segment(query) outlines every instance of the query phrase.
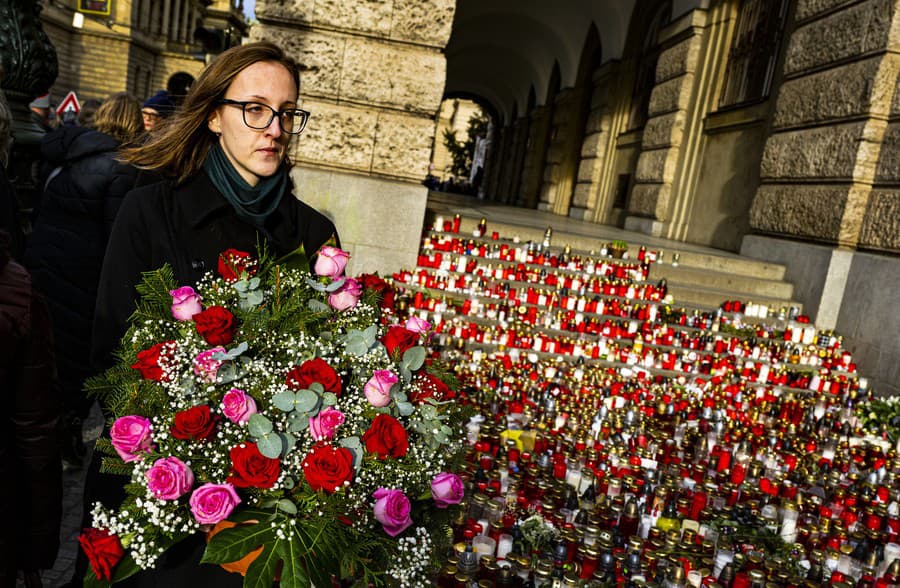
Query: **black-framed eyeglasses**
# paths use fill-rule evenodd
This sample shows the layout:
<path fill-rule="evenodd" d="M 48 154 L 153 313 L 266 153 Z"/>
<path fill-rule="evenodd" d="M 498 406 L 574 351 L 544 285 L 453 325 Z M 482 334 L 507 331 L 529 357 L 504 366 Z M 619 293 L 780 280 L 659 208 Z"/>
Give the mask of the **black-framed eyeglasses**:
<path fill-rule="evenodd" d="M 310 111 L 294 108 L 289 108 L 277 110 L 265 104 L 252 101 L 237 101 L 223 98 L 219 100 L 217 104 L 237 106 L 241 107 L 245 125 L 256 130 L 263 130 L 269 127 L 277 114 L 280 127 L 283 132 L 290 134 L 300 134 L 304 129 L 310 117 Z"/>

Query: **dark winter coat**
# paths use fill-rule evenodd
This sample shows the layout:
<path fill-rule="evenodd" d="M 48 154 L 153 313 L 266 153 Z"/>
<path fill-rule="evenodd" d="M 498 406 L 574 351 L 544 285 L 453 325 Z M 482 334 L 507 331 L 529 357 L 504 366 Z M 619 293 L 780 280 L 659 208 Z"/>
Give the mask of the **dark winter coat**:
<path fill-rule="evenodd" d="M 206 272 L 216 271 L 219 254 L 230 247 L 255 254 L 258 243 L 266 242 L 270 254 L 277 257 L 294 251 L 302 244 L 310 257 L 337 232 L 333 223 L 323 215 L 290 194 L 285 195 L 278 208 L 267 221 L 264 232 L 260 233 L 251 225 L 239 218 L 231 206 L 212 184 L 205 172 L 201 172 L 181 186 L 175 187 L 168 180 L 147 185 L 130 192 L 122 206 L 111 236 L 102 271 L 94 325 L 94 359 L 98 368 L 108 364 L 110 355 L 127 329 L 127 320 L 136 308 L 136 285 L 141 281 L 141 274 L 169 264 L 173 268 L 177 285 L 195 285 Z"/>
<path fill-rule="evenodd" d="M 238 217 L 232 207 L 212 184 L 204 171 L 176 188 L 167 180 L 134 189 L 125 199 L 113 229 L 102 270 L 95 317 L 94 340 L 95 364 L 98 370 L 110 363 L 110 355 L 127 329 L 127 320 L 135 310 L 136 288 L 142 274 L 168 264 L 173 268 L 177 284 L 194 286 L 206 272 L 216 271 L 219 254 L 229 248 L 255 253 L 258 243 L 266 242 L 270 254 L 278 257 L 294 251 L 302 244 L 310 257 L 337 232 L 333 223 L 320 213 L 289 194 L 285 195 L 276 211 L 269 218 L 262 233 Z M 206 586 L 241 586 L 243 577 L 228 573 L 217 566 L 198 564 L 205 545 L 202 536 L 194 536 L 180 543 L 163 555 L 153 571 L 139 574 L 123 583 L 123 587 L 152 586 L 171 588 Z M 96 500 L 113 507 L 123 499 L 122 480 L 101 475 L 94 459 L 86 483 L 86 503 Z M 85 559 L 80 554 L 75 577 L 81 576 L 86 568 Z"/>
<path fill-rule="evenodd" d="M 26 250 L 25 263 L 32 275 L 36 287 L 47 299 L 53 319 L 57 351 L 57 360 L 64 400 L 68 405 L 83 396 L 81 389 L 84 378 L 90 375 L 90 340 L 97 289 L 104 253 L 114 219 L 124 196 L 132 187 L 137 176 L 136 168 L 114 160 L 118 143 L 111 136 L 82 127 L 64 127 L 47 135 L 42 142 L 42 154 L 48 167 L 60 169 L 48 181 Z"/>
<path fill-rule="evenodd" d="M 29 275 L 22 266 L 7 260 L 4 237 L 0 232 L 0 389 L 4 405 L 0 443 L 0 479 L 5 481 L 0 487 L 0 518 L 4 523 L 0 528 L 0 584 L 5 586 L 16 569 L 39 569 L 52 567 L 58 549 L 62 493 L 61 465 L 56 436 L 60 407 L 53 386 L 52 335 L 47 308 L 34 293 Z"/>

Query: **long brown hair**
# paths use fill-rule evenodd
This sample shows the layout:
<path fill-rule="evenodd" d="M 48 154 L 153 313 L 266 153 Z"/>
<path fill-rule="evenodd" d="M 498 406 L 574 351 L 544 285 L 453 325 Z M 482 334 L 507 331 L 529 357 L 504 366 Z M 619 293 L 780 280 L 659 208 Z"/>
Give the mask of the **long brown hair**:
<path fill-rule="evenodd" d="M 111 136 L 120 144 L 124 144 L 134 140 L 143 129 L 143 124 L 140 105 L 137 99 L 125 93 L 118 93 L 110 96 L 96 109 L 91 125 L 95 130 Z"/>
<path fill-rule="evenodd" d="M 219 55 L 203 72 L 192 86 L 181 107 L 176 114 L 161 122 L 161 128 L 155 129 L 143 145 L 122 149 L 122 158 L 140 169 L 156 171 L 175 178 L 177 183 L 181 183 L 199 171 L 210 148 L 217 140 L 207 125 L 208 117 L 217 106 L 217 101 L 222 98 L 236 76 L 247 67 L 258 62 L 276 62 L 281 64 L 291 73 L 299 93 L 299 69 L 295 61 L 286 55 L 281 48 L 270 42 L 257 42 L 232 48 Z"/>

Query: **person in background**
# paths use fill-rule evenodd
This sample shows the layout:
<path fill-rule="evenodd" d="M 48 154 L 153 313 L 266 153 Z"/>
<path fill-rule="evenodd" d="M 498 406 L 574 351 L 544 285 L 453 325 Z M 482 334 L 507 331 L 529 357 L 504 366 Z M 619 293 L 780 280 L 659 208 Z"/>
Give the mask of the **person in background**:
<path fill-rule="evenodd" d="M 176 109 L 180 108 L 185 98 L 189 92 L 194 81 L 194 77 L 185 72 L 177 72 L 168 78 L 167 86 L 167 90 L 174 104 Z"/>
<path fill-rule="evenodd" d="M 24 239 L 19 220 L 19 208 L 15 190 L 7 175 L 7 167 L 13 142 L 11 131 L 12 115 L 1 90 L 0 93 L 0 230 L 6 231 L 11 240 L 10 248 L 12 257 L 20 260 L 24 247 Z M 2 79 L 2 68 L 0 68 L 0 79 Z"/>
<path fill-rule="evenodd" d="M 98 108 L 102 105 L 103 101 L 94 98 L 90 98 L 81 103 L 81 108 L 78 114 L 77 120 L 78 126 L 88 127 L 92 127 L 94 117 Z"/>
<path fill-rule="evenodd" d="M 138 138 L 143 130 L 138 100 L 121 93 L 108 97 L 95 112 L 92 128 L 78 126 L 62 127 L 44 137 L 41 148 L 45 162 L 52 166 L 25 254 L 25 263 L 33 275 L 36 288 L 46 297 L 53 319 L 60 387 L 65 409 L 61 438 L 64 462 L 67 466 L 79 467 L 85 451 L 82 441 L 82 423 L 89 411 L 91 403 L 82 391 L 83 381 L 91 374 L 89 349 L 100 270 L 112 225 L 124 195 L 133 187 L 137 174 L 136 168 L 116 160 L 117 148 Z"/>
<path fill-rule="evenodd" d="M 30 276 L 25 269 L 10 258 L 10 236 L 0 229 L 0 393 L 3 397 L 2 435 L 0 439 L 0 479 L 5 481 L 0 487 L 0 583 L 3 588 L 16 586 L 17 572 L 23 571 L 25 588 L 36 588 L 42 585 L 38 570 L 52 568 L 58 549 L 62 506 L 62 480 L 56 430 L 60 410 L 59 399 L 52 384 L 54 369 L 52 353 L 52 335 L 48 311 L 32 287 Z"/>
<path fill-rule="evenodd" d="M 29 105 L 32 112 L 32 119 L 34 123 L 46 131 L 52 130 L 53 126 L 51 120 L 51 113 L 49 96 L 49 92 L 34 99 Z"/>
<path fill-rule="evenodd" d="M 145 131 L 151 132 L 160 125 L 161 119 L 167 118 L 172 115 L 175 109 L 175 105 L 169 94 L 166 90 L 160 90 L 144 102 L 141 109 L 141 113 L 143 117 L 143 124 Z"/>

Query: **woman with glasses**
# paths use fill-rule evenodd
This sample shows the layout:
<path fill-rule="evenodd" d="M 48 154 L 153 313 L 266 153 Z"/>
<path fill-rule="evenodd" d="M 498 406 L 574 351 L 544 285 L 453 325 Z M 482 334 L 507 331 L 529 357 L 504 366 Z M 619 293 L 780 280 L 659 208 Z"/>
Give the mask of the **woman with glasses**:
<path fill-rule="evenodd" d="M 96 370 L 111 364 L 111 353 L 127 329 L 127 319 L 135 311 L 136 289 L 142 274 L 168 264 L 173 268 L 177 285 L 195 285 L 206 272 L 215 271 L 220 253 L 230 248 L 254 253 L 261 242 L 276 258 L 302 249 L 309 258 L 336 235 L 335 227 L 326 217 L 294 198 L 286 153 L 291 139 L 303 131 L 310 114 L 298 107 L 299 73 L 296 64 L 275 44 L 263 42 L 234 47 L 218 56 L 193 84 L 180 110 L 155 131 L 145 144 L 122 151 L 125 161 L 166 179 L 134 190 L 126 196 L 114 225 L 102 271 L 94 325 L 93 358 Z M 241 577 L 198 562 L 203 549 L 202 540 L 194 538 L 181 542 L 162 557 L 155 569 L 139 574 L 127 585 L 192 586 L 241 584 Z M 121 479 L 99 474 L 95 458 L 86 490 L 86 513 L 94 500 L 115 508 L 124 497 Z M 76 583 L 84 575 L 85 564 L 76 569 Z"/>

